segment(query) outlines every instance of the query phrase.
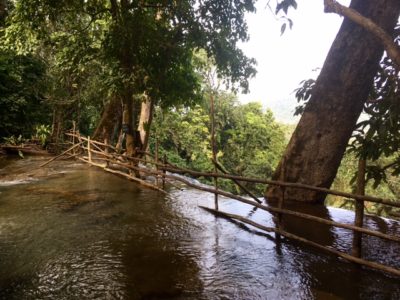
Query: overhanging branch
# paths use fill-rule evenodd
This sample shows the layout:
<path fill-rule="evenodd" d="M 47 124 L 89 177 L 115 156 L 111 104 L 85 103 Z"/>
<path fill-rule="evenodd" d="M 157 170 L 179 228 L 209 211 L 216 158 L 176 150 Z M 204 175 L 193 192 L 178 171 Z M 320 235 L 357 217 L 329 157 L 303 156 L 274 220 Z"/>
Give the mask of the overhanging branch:
<path fill-rule="evenodd" d="M 380 40 L 384 46 L 388 56 L 393 62 L 398 70 L 400 70 L 400 47 L 396 44 L 391 36 L 383 29 L 375 23 L 368 18 L 365 17 L 353 9 L 342 5 L 334 0 L 324 0 L 324 9 L 326 13 L 335 13 L 349 19 L 355 23 L 361 26 L 367 30 Z"/>

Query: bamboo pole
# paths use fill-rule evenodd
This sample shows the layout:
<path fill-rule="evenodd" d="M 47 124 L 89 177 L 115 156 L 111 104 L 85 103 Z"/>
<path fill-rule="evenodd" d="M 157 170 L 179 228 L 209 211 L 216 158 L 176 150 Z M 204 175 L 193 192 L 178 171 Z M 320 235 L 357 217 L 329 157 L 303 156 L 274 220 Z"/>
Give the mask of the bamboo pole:
<path fill-rule="evenodd" d="M 279 229 L 265 226 L 244 217 L 237 215 L 215 210 L 207 207 L 199 206 L 202 208 L 214 214 L 230 219 L 235 219 L 267 232 L 274 232 L 283 236 L 289 239 L 295 240 L 304 244 L 309 245 L 342 258 L 355 263 L 371 268 L 375 269 L 395 275 L 400 277 L 400 270 L 395 268 L 391 267 L 378 263 L 365 260 L 360 258 L 354 257 L 348 254 L 344 253 L 332 248 L 321 245 L 317 243 Z"/>
<path fill-rule="evenodd" d="M 400 202 L 388 199 L 380 198 L 371 196 L 354 194 L 308 185 L 299 183 L 285 182 L 276 180 L 272 180 L 257 178 L 252 178 L 226 174 L 194 171 L 187 169 L 181 168 L 174 166 L 169 163 L 162 164 L 153 162 L 153 164 L 163 168 L 163 169 L 172 173 L 184 174 L 188 174 L 195 177 L 216 177 L 234 180 L 241 181 L 265 184 L 289 187 L 293 188 L 306 189 L 310 190 L 329 194 L 351 199 L 353 201 L 358 199 L 371 202 L 400 208 Z M 120 156 L 125 158 L 131 160 L 146 162 L 146 161 L 139 158 L 131 157 L 125 156 L 127 155 L 120 154 Z M 96 142 L 98 144 L 102 144 L 104 143 Z M 84 140 L 88 140 L 83 137 L 82 138 Z"/>
<path fill-rule="evenodd" d="M 285 187 L 280 187 L 281 191 L 281 196 L 278 201 L 278 208 L 281 209 L 283 208 L 283 206 L 285 199 Z M 283 215 L 282 213 L 278 213 L 278 227 L 279 229 L 283 229 Z"/>
<path fill-rule="evenodd" d="M 163 175 L 162 176 L 162 187 L 164 191 L 165 189 L 165 185 L 166 171 L 164 168 L 162 171 Z M 163 161 L 163 165 L 166 165 L 167 163 L 167 157 L 165 153 L 164 152 Z"/>
<path fill-rule="evenodd" d="M 92 163 L 92 158 L 91 145 L 90 136 L 88 136 L 87 143 L 87 147 L 89 162 Z"/>
<path fill-rule="evenodd" d="M 400 237 L 395 236 L 386 234 L 371 230 L 351 225 L 338 223 L 336 222 L 317 217 L 298 212 L 266 206 L 258 203 L 254 201 L 235 195 L 231 193 L 219 190 L 217 191 L 214 189 L 194 184 L 187 180 L 175 175 L 165 174 L 165 170 L 163 168 L 162 172 L 158 171 L 151 171 L 151 173 L 184 183 L 188 186 L 201 190 L 212 193 L 216 192 L 223 196 L 234 199 L 246 204 L 251 205 L 269 212 L 272 213 L 280 213 L 290 215 L 301 218 L 314 221 L 318 223 L 334 226 L 363 233 L 385 239 L 397 242 L 400 242 Z M 113 158 L 112 154 L 99 153 L 107 157 Z M 128 164 L 124 164 L 124 167 L 133 167 Z M 116 162 L 112 162 L 122 165 L 124 163 Z M 96 152 L 95 149 L 91 151 Z"/>
<path fill-rule="evenodd" d="M 72 146 L 60 154 L 52 158 L 39 166 L 39 167 L 43 167 L 53 161 L 66 154 L 72 150 L 76 148 L 82 144 L 83 143 L 80 143 L 76 144 Z"/>
<path fill-rule="evenodd" d="M 104 139 L 105 148 L 104 149 L 105 153 L 108 153 L 109 151 L 109 146 L 108 148 L 109 143 L 108 142 L 108 138 L 107 137 L 105 138 Z"/>
<path fill-rule="evenodd" d="M 155 162 L 158 163 L 159 159 L 159 149 L 158 138 L 156 138 L 155 143 Z M 159 183 L 158 176 L 156 176 L 156 184 L 158 187 Z M 157 170 L 158 170 L 158 168 L 157 164 L 155 165 Z"/>
<path fill-rule="evenodd" d="M 306 189 L 310 190 L 334 195 L 346 198 L 353 200 L 357 200 L 357 199 L 380 204 L 396 207 L 400 208 L 400 202 L 382 198 L 365 195 L 360 195 L 344 192 L 318 187 L 297 183 L 292 183 L 280 181 L 263 179 L 257 178 L 252 178 L 226 174 L 218 173 L 219 174 L 214 173 L 194 171 L 187 169 L 177 167 L 170 164 L 163 164 L 159 163 L 157 164 L 153 162 L 164 170 L 172 173 L 183 174 L 188 174 L 195 177 L 216 177 L 240 181 L 273 185 L 279 186 L 283 186 L 293 188 Z M 146 161 L 138 158 L 131 157 L 122 154 L 118 155 L 129 160 L 140 161 L 144 162 Z M 93 142 L 101 145 L 105 145 L 103 143 L 92 141 Z M 87 140 L 85 137 L 79 137 L 83 140 Z M 116 149 L 115 147 L 109 146 L 112 148 Z"/>
<path fill-rule="evenodd" d="M 156 156 L 151 153 L 147 151 L 141 150 L 140 151 L 138 148 L 137 153 L 140 153 L 148 156 L 154 159 L 155 157 Z"/>
<path fill-rule="evenodd" d="M 365 183 L 366 160 L 361 158 L 360 158 L 358 163 L 357 186 L 357 194 L 361 195 L 365 195 L 365 187 L 366 181 Z M 355 203 L 355 220 L 354 225 L 359 227 L 363 227 L 364 209 L 364 200 L 357 199 Z M 362 249 L 362 234 L 358 232 L 354 232 L 353 234 L 352 251 L 352 255 L 356 257 L 361 257 Z"/>
<path fill-rule="evenodd" d="M 187 169 L 177 167 L 170 164 L 166 165 L 158 163 L 157 166 L 165 168 L 166 172 L 167 171 L 180 174 L 189 174 L 195 177 L 216 177 L 234 180 L 241 181 L 265 184 L 289 187 L 293 188 L 306 189 L 310 190 L 334 195 L 355 200 L 359 199 L 362 200 L 391 206 L 400 208 L 400 204 L 399 202 L 388 199 L 364 195 L 360 195 L 328 189 L 326 188 L 317 187 L 304 184 L 294 183 L 256 178 L 252 178 L 233 175 L 225 174 L 194 171 Z M 101 145 L 107 146 L 117 151 L 117 149 L 111 145 L 106 145 L 103 143 L 96 141 L 91 142 Z M 139 161 L 145 161 L 138 158 L 128 157 L 121 155 L 128 159 Z M 79 136 L 83 140 L 87 140 L 86 138 Z M 67 133 L 66 135 L 71 135 L 73 134 Z M 150 153 L 145 153 L 150 155 Z"/>
<path fill-rule="evenodd" d="M 257 202 L 260 203 L 262 203 L 263 202 L 259 200 L 256 195 L 255 195 L 238 181 L 239 180 L 233 179 L 231 179 L 241 190 L 247 194 Z M 222 164 L 216 160 L 212 159 L 214 164 L 222 173 L 227 174 L 228 174 L 228 171 L 224 168 Z"/>
<path fill-rule="evenodd" d="M 235 179 L 239 181 L 244 181 L 249 182 L 266 184 L 286 187 L 293 188 L 305 189 L 334 195 L 352 199 L 356 200 L 358 199 L 371 202 L 387 205 L 400 208 L 400 202 L 395 202 L 392 200 L 370 196 L 364 195 L 364 196 L 340 191 L 332 190 L 325 188 L 318 187 L 297 183 L 292 183 L 280 181 L 271 180 L 254 178 L 243 177 L 234 175 L 230 175 L 218 173 L 219 174 L 214 173 L 194 171 L 180 168 L 165 166 L 165 170 L 173 173 L 184 174 L 189 174 L 195 177 L 216 177 L 228 179 Z"/>
<path fill-rule="evenodd" d="M 76 122 L 74 121 L 72 121 L 73 125 L 73 130 L 74 136 L 71 138 L 73 138 L 72 143 L 75 144 L 75 136 L 76 126 Z M 77 149 L 74 149 L 73 154 L 77 153 L 74 151 Z"/>
<path fill-rule="evenodd" d="M 189 174 L 195 177 L 218 177 L 227 179 L 257 183 L 266 184 L 289 187 L 312 190 L 347 198 L 353 201 L 358 199 L 375 203 L 396 207 L 400 208 L 400 202 L 394 202 L 393 200 L 364 195 L 360 195 L 354 194 L 333 190 L 296 183 L 293 183 L 255 178 L 251 178 L 225 174 L 194 171 L 174 166 L 169 163 L 164 164 L 160 163 L 150 162 L 153 164 L 158 166 L 165 171 L 181 174 Z M 125 158 L 129 160 L 140 161 L 144 162 L 146 161 L 138 158 L 131 157 L 122 154 L 118 155 Z M 83 136 L 81 140 L 87 140 Z"/>
<path fill-rule="evenodd" d="M 103 143 L 95 140 L 91 140 L 92 142 L 92 144 L 96 144 L 102 146 L 107 147 L 115 151 L 119 149 L 109 144 Z M 65 133 L 65 135 L 70 136 L 74 136 L 79 137 L 83 140 L 87 141 L 89 139 L 84 137 L 76 133 L 75 134 L 69 133 Z"/>
<path fill-rule="evenodd" d="M 161 171 L 157 169 L 155 170 L 150 169 L 142 167 L 136 167 L 130 164 L 125 163 L 116 161 L 113 161 L 109 159 L 105 159 L 105 160 L 121 166 L 126 168 L 135 170 L 155 176 L 157 178 L 161 178 L 162 180 L 162 190 L 166 191 L 165 190 L 166 184 L 166 172 L 163 170 Z M 182 188 L 177 186 L 170 181 L 169 180 L 169 184 L 180 190 L 184 190 Z M 166 156 L 164 153 L 164 157 L 163 160 L 166 161 Z"/>
<path fill-rule="evenodd" d="M 363 233 L 393 241 L 400 242 L 400 237 L 385 234 L 375 231 L 360 227 L 363 225 L 356 221 L 361 217 L 357 212 L 355 226 L 351 225 L 343 224 L 317 217 L 297 212 L 284 209 L 278 203 L 278 208 L 266 206 L 254 201 L 226 192 L 218 190 L 218 186 L 214 189 L 197 185 L 177 176 L 164 173 L 170 169 L 167 165 L 165 157 L 161 172 L 157 170 L 150 170 L 146 168 L 134 167 L 128 164 L 112 161 L 114 155 L 106 153 L 97 147 L 101 151 L 91 150 L 90 143 L 91 145 L 90 137 L 88 137 L 88 159 L 78 158 L 81 160 L 96 166 L 100 167 L 106 171 L 123 176 L 133 181 L 139 182 L 145 186 L 164 192 L 166 192 L 157 187 L 137 178 L 123 172 L 111 169 L 103 165 L 98 164 L 91 162 L 91 152 L 112 158 L 105 160 L 122 165 L 129 169 L 138 169 L 148 173 L 163 177 L 163 181 L 168 178 L 182 182 L 197 189 L 232 198 L 244 203 L 257 207 L 272 213 L 285 214 L 314 221 L 320 223 L 347 229 L 352 230 L 357 234 Z M 263 227 L 282 236 L 299 241 L 331 253 L 348 260 L 362 265 L 384 271 L 392 274 L 399 275 L 400 270 L 377 263 L 364 260 L 341 252 L 335 249 L 329 248 L 295 235 L 285 232 L 281 226 L 276 228 Z M 365 178 L 365 161 L 364 163 L 364 172 L 359 172 L 359 174 L 364 174 L 363 181 L 359 176 L 357 195 L 350 194 L 354 200 L 360 201 L 371 198 L 381 200 L 386 200 L 368 196 L 364 196 Z M 297 188 L 299 184 L 276 181 L 277 185 L 281 186 L 282 190 L 281 205 L 284 201 L 285 187 L 295 185 Z M 249 222 L 257 223 L 243 217 L 231 214 L 227 214 L 234 218 L 251 225 L 253 224 Z M 215 178 L 224 177 L 224 174 L 212 173 L 205 173 Z M 157 160 L 154 164 L 158 167 L 160 165 Z M 304 185 L 299 188 L 309 188 L 309 186 Z M 237 176 L 228 176 L 239 180 Z M 313 187 L 310 189 L 323 189 L 321 188 Z M 328 194 L 333 192 L 327 189 Z M 82 145 L 82 138 L 80 144 L 74 146 Z M 360 160 L 360 168 L 363 164 Z M 218 212 L 218 208 L 212 211 Z M 349 194 L 347 193 L 338 192 L 342 194 Z M 198 174 L 203 172 L 193 172 Z M 70 151 L 69 148 L 66 152 Z M 223 214 L 227 213 L 219 212 Z"/>
<path fill-rule="evenodd" d="M 108 154 L 110 149 L 108 147 L 108 138 L 106 136 L 104 139 L 104 144 L 107 145 L 107 146 L 104 147 L 104 151 L 107 155 Z M 92 144 L 95 145 L 97 148 L 97 145 L 96 144 Z M 108 168 L 108 164 L 109 164 L 107 161 L 107 166 Z"/>
<path fill-rule="evenodd" d="M 283 186 L 279 186 L 281 193 L 281 194 L 278 200 L 278 208 L 282 210 L 283 206 L 285 199 L 285 187 Z M 282 213 L 278 213 L 277 218 L 277 226 L 279 230 L 283 230 L 283 215 Z M 285 172 L 286 164 L 285 166 L 286 161 L 286 157 L 284 154 L 283 159 L 283 161 L 281 167 L 280 178 L 281 180 L 285 178 Z M 280 234 L 276 234 L 279 248 L 280 246 L 281 236 Z"/>
<path fill-rule="evenodd" d="M 214 98 L 213 91 L 211 91 L 210 96 L 210 105 L 211 125 L 211 138 L 212 158 L 213 162 L 217 161 L 216 151 L 215 134 L 215 115 Z M 215 209 L 218 210 L 218 193 L 214 193 L 214 201 Z M 214 177 L 214 186 L 215 190 L 218 190 L 218 177 Z M 218 170 L 216 164 L 214 164 L 214 173 L 218 174 Z"/>
<path fill-rule="evenodd" d="M 92 139 L 91 142 L 92 146 L 98 150 L 100 154 L 101 153 L 108 154 L 105 150 L 101 149 L 99 146 L 92 142 L 94 141 Z M 91 149 L 92 152 L 96 151 L 92 149 Z M 87 148 L 86 149 L 87 151 Z"/>
<path fill-rule="evenodd" d="M 400 237 L 385 234 L 375 231 L 351 225 L 344 224 L 328 220 L 310 215 L 294 211 L 278 208 L 268 206 L 260 204 L 251 200 L 241 197 L 225 191 L 217 190 L 203 186 L 200 186 L 178 176 L 168 174 L 168 175 L 162 172 L 154 170 L 147 170 L 143 172 L 146 172 L 155 175 L 165 176 L 167 178 L 182 182 L 188 186 L 201 190 L 212 193 L 217 193 L 220 195 L 230 198 L 235 199 L 243 203 L 248 204 L 272 213 L 281 214 L 285 214 L 313 221 L 319 223 L 333 226 L 346 229 L 351 230 L 392 241 L 400 242 Z M 118 162 L 113 162 L 127 168 L 138 169 L 130 165 Z"/>
<path fill-rule="evenodd" d="M 78 159 L 85 162 L 90 164 L 91 165 L 98 167 L 108 172 L 119 175 L 125 177 L 130 180 L 133 181 L 137 182 L 143 185 L 144 186 L 160 192 L 165 194 L 167 193 L 163 190 L 143 180 L 136 177 L 130 175 L 126 173 L 108 168 L 106 164 L 102 165 L 97 163 L 91 162 L 89 160 L 79 157 L 78 158 Z"/>
<path fill-rule="evenodd" d="M 197 185 L 193 183 L 178 176 L 170 175 L 169 174 L 165 177 L 179 181 L 191 187 L 204 191 L 212 193 L 218 192 L 220 195 L 237 200 L 243 203 L 251 205 L 271 213 L 280 213 L 297 217 L 308 220 L 314 221 L 318 223 L 329 225 L 350 230 L 361 232 L 369 235 L 374 236 L 391 241 L 400 242 L 400 237 L 386 234 L 352 225 L 339 223 L 337 222 L 314 216 L 299 212 L 267 206 L 245 198 L 235 195 L 231 193 L 219 190 L 217 192 L 215 189 Z"/>

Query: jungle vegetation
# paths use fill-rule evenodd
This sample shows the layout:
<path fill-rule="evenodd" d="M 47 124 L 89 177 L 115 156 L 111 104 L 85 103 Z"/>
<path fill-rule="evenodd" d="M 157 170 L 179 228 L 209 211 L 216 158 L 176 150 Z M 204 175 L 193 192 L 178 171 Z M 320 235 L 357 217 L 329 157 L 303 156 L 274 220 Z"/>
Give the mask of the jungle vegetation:
<path fill-rule="evenodd" d="M 295 94 L 301 103 L 297 112 L 303 115 L 293 132 L 286 126 L 275 121 L 272 113 L 257 103 L 241 104 L 236 100 L 235 91 L 248 91 L 248 80 L 256 74 L 256 61 L 243 53 L 237 44 L 248 39 L 245 14 L 255 12 L 254 0 L 217 1 L 213 0 L 194 1 L 78 0 L 61 1 L 49 0 L 0 0 L 0 139 L 15 140 L 37 136 L 56 142 L 62 140 L 64 131 L 72 127 L 73 120 L 82 134 L 117 144 L 123 132 L 126 137 L 124 144 L 129 155 L 140 156 L 140 150 L 154 149 L 156 141 L 169 160 L 178 165 L 199 170 L 211 170 L 210 119 L 210 98 L 215 101 L 216 146 L 218 160 L 233 174 L 277 179 L 345 190 L 352 189 L 357 160 L 361 158 L 368 161 L 369 192 L 390 198 L 398 197 L 399 188 L 397 177 L 400 171 L 399 69 L 392 51 L 384 52 L 387 47 L 374 32 L 346 16 L 318 78 L 305 81 Z M 399 0 L 352 0 L 350 7 L 376 24 L 398 47 L 400 34 L 398 23 L 400 8 Z M 290 10 L 298 8 L 295 0 L 282 0 L 272 7 L 282 23 L 282 33 L 291 27 Z M 289 198 L 311 202 L 322 202 L 326 195 L 292 189 L 287 191 Z M 327 12 L 344 13 L 331 1 L 325 1 Z M 276 190 L 264 191 L 258 186 L 248 186 L 273 199 Z M 238 192 L 232 184 L 222 181 L 223 188 Z"/>

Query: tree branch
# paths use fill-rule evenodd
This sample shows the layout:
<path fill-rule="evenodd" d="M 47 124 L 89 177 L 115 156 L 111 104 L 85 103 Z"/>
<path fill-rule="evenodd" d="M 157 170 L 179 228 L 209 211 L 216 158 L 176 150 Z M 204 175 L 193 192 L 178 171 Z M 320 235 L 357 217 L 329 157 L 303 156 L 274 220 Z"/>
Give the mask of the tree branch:
<path fill-rule="evenodd" d="M 391 36 L 383 29 L 375 23 L 368 18 L 363 16 L 355 10 L 351 8 L 342 5 L 334 0 L 324 0 L 324 9 L 326 13 L 335 13 L 339 15 L 347 18 L 359 25 L 371 33 L 381 41 L 387 53 L 388 57 L 392 60 L 395 65 L 397 70 L 400 70 L 400 47 L 396 44 Z"/>

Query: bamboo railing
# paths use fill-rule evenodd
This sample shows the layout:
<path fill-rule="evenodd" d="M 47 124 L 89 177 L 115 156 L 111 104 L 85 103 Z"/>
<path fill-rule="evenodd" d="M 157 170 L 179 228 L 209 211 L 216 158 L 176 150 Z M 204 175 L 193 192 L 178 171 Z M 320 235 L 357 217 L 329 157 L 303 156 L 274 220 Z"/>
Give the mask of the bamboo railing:
<path fill-rule="evenodd" d="M 177 181 L 193 188 L 214 194 L 216 199 L 218 194 L 227 197 L 271 213 L 277 216 L 277 227 L 267 227 L 242 216 L 219 211 L 217 199 L 215 203 L 215 209 L 201 207 L 209 212 L 221 217 L 232 219 L 252 226 L 266 232 L 275 233 L 278 237 L 282 236 L 288 239 L 297 241 L 342 258 L 354 263 L 395 275 L 400 277 L 400 269 L 367 260 L 362 258 L 362 238 L 363 234 L 369 235 L 400 244 L 400 236 L 388 234 L 369 229 L 363 227 L 364 211 L 364 202 L 371 202 L 399 208 L 400 203 L 392 200 L 365 195 L 365 161 L 360 160 L 357 184 L 357 194 L 353 194 L 304 184 L 254 178 L 250 178 L 227 174 L 223 166 L 213 157 L 214 168 L 222 173 L 212 172 L 200 172 L 177 167 L 167 162 L 165 154 L 161 162 L 158 150 L 158 142 L 155 155 L 141 150 L 142 158 L 127 156 L 118 149 L 106 142 L 104 143 L 82 136 L 74 130 L 66 134 L 71 138 L 72 147 L 41 165 L 44 166 L 58 158 L 64 155 L 76 158 L 86 163 L 140 184 L 146 187 L 162 193 L 166 193 L 165 189 L 166 183 L 176 186 L 173 182 Z M 285 191 L 286 188 L 293 188 L 304 189 L 347 198 L 355 202 L 356 206 L 354 225 L 346 224 L 300 212 L 283 208 Z M 353 240 L 351 254 L 345 253 L 285 231 L 282 225 L 283 216 L 292 216 L 322 224 L 353 231 Z M 279 186 L 282 192 L 277 208 L 262 203 L 254 194 L 243 186 L 242 182 L 248 182 Z M 187 175 L 194 177 L 202 177 L 214 179 L 214 185 L 217 178 L 231 179 L 249 198 L 233 194 L 219 189 L 217 185 L 212 187 L 196 184 L 176 174 Z M 134 172 L 153 176 L 155 180 L 151 182 L 133 175 Z"/>

